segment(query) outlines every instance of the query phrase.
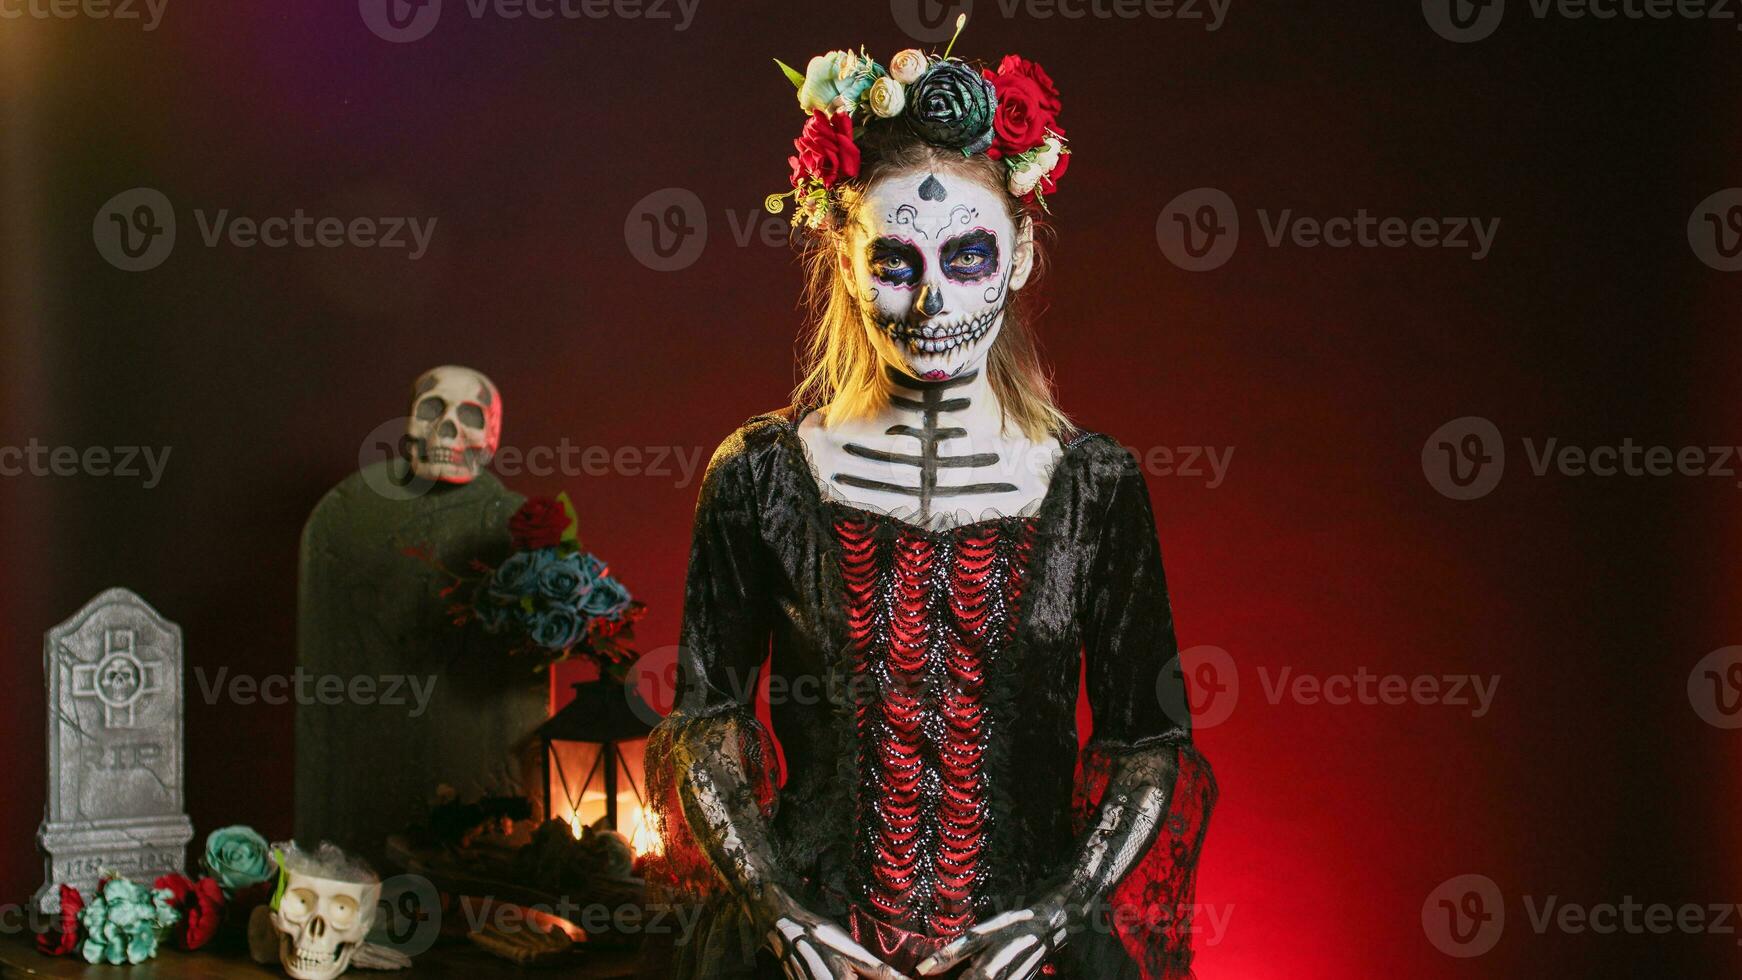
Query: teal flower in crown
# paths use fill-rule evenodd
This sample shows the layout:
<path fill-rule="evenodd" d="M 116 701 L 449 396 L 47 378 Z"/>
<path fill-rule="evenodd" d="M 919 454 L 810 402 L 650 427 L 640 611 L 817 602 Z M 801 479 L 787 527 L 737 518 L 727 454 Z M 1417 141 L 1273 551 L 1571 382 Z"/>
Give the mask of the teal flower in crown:
<path fill-rule="evenodd" d="M 885 72 L 875 61 L 859 53 L 842 50 L 813 57 L 808 64 L 797 94 L 800 106 L 807 113 L 819 110 L 830 114 L 855 111 L 862 96 Z"/>

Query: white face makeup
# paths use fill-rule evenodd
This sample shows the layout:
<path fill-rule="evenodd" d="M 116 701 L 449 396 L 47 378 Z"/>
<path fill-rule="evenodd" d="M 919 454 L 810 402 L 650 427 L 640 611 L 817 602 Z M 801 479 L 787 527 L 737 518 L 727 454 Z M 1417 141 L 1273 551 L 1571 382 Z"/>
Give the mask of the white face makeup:
<path fill-rule="evenodd" d="M 1031 251 L 1010 217 L 1004 195 L 971 178 L 951 173 L 917 171 L 884 178 L 869 188 L 857 206 L 843 262 L 850 262 L 856 294 L 862 303 L 872 342 L 884 362 L 912 377 L 933 382 L 953 378 L 982 367 L 1001 327 L 1009 297 L 1026 282 L 1032 261 Z"/>

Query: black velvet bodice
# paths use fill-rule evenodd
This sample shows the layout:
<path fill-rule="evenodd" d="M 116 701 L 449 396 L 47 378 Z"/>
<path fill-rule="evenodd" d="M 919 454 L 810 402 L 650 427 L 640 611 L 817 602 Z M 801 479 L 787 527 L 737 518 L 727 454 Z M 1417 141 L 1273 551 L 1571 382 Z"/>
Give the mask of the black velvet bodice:
<path fill-rule="evenodd" d="M 842 915 L 868 870 L 852 868 L 862 806 L 857 694 L 840 549 L 833 521 L 845 505 L 826 500 L 789 413 L 753 418 L 722 445 L 710 466 L 698 502 L 684 621 L 679 715 L 690 718 L 747 710 L 767 662 L 772 732 L 784 755 L 785 777 L 771 829 L 786 870 L 821 914 Z M 1010 642 L 988 670 L 983 699 L 995 727 L 987 742 L 985 780 L 995 820 L 986 840 L 984 902 L 1005 907 L 1035 893 L 1071 856 L 1071 805 L 1078 746 L 1075 715 L 1081 671 L 1086 670 L 1096 743 L 1113 747 L 1189 741 L 1189 726 L 1161 560 L 1147 489 L 1131 454 L 1103 435 L 1069 434 L 1033 525 L 1021 611 Z M 858 511 L 888 534 L 916 530 L 892 517 Z"/>

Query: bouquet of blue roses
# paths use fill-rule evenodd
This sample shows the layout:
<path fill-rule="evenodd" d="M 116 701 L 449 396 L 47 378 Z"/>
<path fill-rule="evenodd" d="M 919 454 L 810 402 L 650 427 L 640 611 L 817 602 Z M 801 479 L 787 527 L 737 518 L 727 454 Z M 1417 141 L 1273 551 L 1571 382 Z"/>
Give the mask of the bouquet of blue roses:
<path fill-rule="evenodd" d="M 499 565 L 486 571 L 461 619 L 468 612 L 490 633 L 514 635 L 546 665 L 584 654 L 597 662 L 603 672 L 621 677 L 638 654 L 626 645 L 644 608 L 621 582 L 610 575 L 606 562 L 581 548 L 576 512 L 566 493 L 554 498 L 529 499 L 509 522 L 514 552 Z"/>

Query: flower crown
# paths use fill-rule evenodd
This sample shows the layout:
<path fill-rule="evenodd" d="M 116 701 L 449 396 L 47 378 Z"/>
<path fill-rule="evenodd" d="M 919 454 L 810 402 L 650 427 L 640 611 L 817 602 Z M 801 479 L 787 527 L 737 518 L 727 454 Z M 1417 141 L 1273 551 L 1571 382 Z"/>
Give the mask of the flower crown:
<path fill-rule="evenodd" d="M 776 63 L 796 87 L 800 108 L 810 114 L 790 160 L 792 191 L 767 197 L 764 205 L 771 214 L 783 211 L 786 197 L 795 199 L 794 223 L 814 229 L 828 227 L 841 209 L 837 184 L 859 176 L 861 157 L 855 138 L 855 118 L 863 128 L 904 125 L 920 140 L 970 156 L 982 153 L 1005 164 L 1007 192 L 1026 203 L 1047 211 L 1046 195 L 1053 193 L 1068 164 L 1070 151 L 1057 118 L 1062 105 L 1054 82 L 1040 65 L 1016 55 L 1005 55 L 995 72 L 950 57 L 954 37 L 942 56 L 907 48 L 891 58 L 887 69 L 861 51 L 839 50 L 812 58 L 803 74 L 776 59 Z M 957 18 L 956 35 L 964 28 L 966 14 Z"/>

